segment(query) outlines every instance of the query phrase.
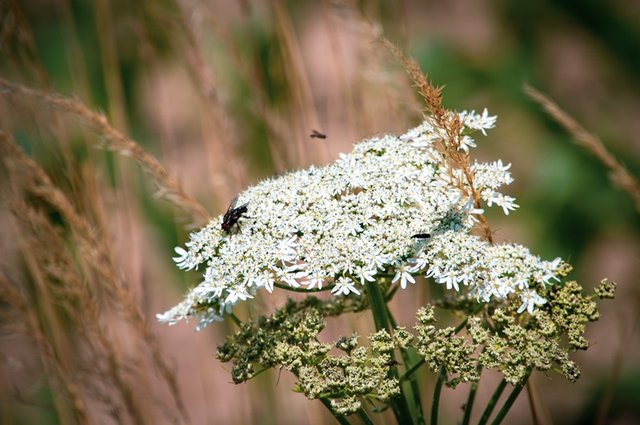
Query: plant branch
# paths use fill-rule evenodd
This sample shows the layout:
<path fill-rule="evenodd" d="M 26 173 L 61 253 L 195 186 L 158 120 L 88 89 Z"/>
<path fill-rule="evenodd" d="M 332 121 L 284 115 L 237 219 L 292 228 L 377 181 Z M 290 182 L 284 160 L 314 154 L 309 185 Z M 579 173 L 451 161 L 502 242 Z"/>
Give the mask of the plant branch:
<path fill-rule="evenodd" d="M 160 163 L 157 159 L 143 149 L 140 145 L 117 130 L 104 115 L 91 110 L 80 101 L 75 99 L 65 97 L 55 92 L 45 92 L 7 81 L 0 77 L 0 95 L 6 98 L 18 93 L 21 97 L 36 99 L 67 113 L 75 115 L 79 117 L 102 136 L 104 144 L 108 149 L 115 151 L 124 156 L 130 156 L 134 158 L 143 171 L 151 177 L 158 187 L 160 195 L 188 214 L 194 225 L 202 226 L 208 223 L 211 217 L 204 207 L 192 197 L 185 192 L 179 183 Z"/>
<path fill-rule="evenodd" d="M 507 384 L 506 380 L 503 378 L 494 392 L 485 409 L 477 425 L 485 425 L 488 421 L 488 420 L 492 413 L 499 399 Z"/>
<path fill-rule="evenodd" d="M 439 405 L 440 397 L 442 389 L 443 384 L 446 379 L 446 371 L 444 367 L 441 367 L 435 384 L 431 412 L 431 425 L 437 425 L 438 421 Z"/>
<path fill-rule="evenodd" d="M 525 385 L 531 372 L 530 370 L 529 372 L 522 381 L 516 385 L 512 391 L 502 407 L 494 419 L 491 425 L 499 425 L 502 421 L 510 409 L 517 398 L 519 394 Z"/>

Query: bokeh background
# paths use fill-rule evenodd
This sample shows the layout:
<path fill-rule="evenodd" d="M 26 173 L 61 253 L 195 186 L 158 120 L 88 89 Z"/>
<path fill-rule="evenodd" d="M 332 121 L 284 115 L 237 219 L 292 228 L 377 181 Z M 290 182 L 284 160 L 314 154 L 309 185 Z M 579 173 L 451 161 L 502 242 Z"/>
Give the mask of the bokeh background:
<path fill-rule="evenodd" d="M 510 162 L 515 180 L 508 193 L 517 197 L 520 208 L 505 218 L 500 211 L 488 211 L 489 222 L 498 240 L 522 243 L 544 258 L 562 257 L 575 266 L 572 276 L 588 289 L 605 276 L 619 283 L 617 298 L 602 305 L 602 318 L 587 330 L 593 346 L 575 356 L 584 376 L 573 385 L 556 374 L 534 376 L 534 390 L 523 392 L 506 422 L 533 424 L 527 398 L 534 396 L 543 422 L 632 424 L 640 421 L 640 278 L 640 220 L 631 198 L 610 183 L 605 166 L 573 142 L 522 90 L 525 82 L 545 92 L 603 142 L 635 176 L 640 176 L 640 8 L 638 1 L 570 0 L 523 2 L 513 0 L 393 1 L 175 0 L 142 1 L 2 0 L 0 4 L 0 76 L 47 93 L 50 89 L 81 101 L 91 109 L 104 113 L 113 126 L 152 153 L 213 216 L 224 212 L 235 195 L 247 186 L 287 170 L 328 163 L 360 139 L 382 133 L 401 133 L 420 122 L 422 104 L 402 66 L 375 38 L 382 34 L 418 61 L 435 85 L 444 85 L 444 104 L 451 109 L 485 109 L 498 116 L 497 128 L 478 140 L 477 159 Z M 34 314 L 20 313 L 9 299 L 0 300 L 0 420 L 3 424 L 110 423 L 186 423 L 176 400 L 180 398 L 192 424 L 272 424 L 333 423 L 320 404 L 290 391 L 293 381 L 286 373 L 268 372 L 239 387 L 231 383 L 228 368 L 212 356 L 233 324 L 219 323 L 195 334 L 193 322 L 169 327 L 155 323 L 155 314 L 172 307 L 197 280 L 198 272 L 182 273 L 172 264 L 173 247 L 185 243 L 190 223 L 181 211 L 157 196 L 154 182 L 137 168 L 134 159 L 100 148 L 105 141 L 75 116 L 39 100 L 5 92 L 0 95 L 0 124 L 43 169 L 97 231 L 158 346 L 155 352 L 119 304 L 102 303 L 97 290 L 84 300 L 100 306 L 96 315 L 118 367 L 113 369 L 81 317 L 70 314 L 62 292 L 41 289 L 37 270 L 45 268 L 29 250 L 29 238 L 16 215 L 9 165 L 0 171 L 0 268 Z M 428 302 L 428 282 L 399 294 L 393 305 L 400 322 L 409 325 L 418 306 Z M 442 424 L 456 424 L 466 392 L 464 386 L 443 392 Z M 371 327 L 365 314 L 327 328 L 327 341 L 355 326 L 364 335 Z M 260 298 L 240 313 L 246 316 L 266 313 L 282 303 L 286 294 Z M 28 316 L 38 319 L 52 350 L 47 352 L 25 323 Z M 60 248 L 41 242 L 42 251 L 60 249 L 82 258 L 83 247 L 73 247 L 73 238 L 63 235 Z M 161 354 L 177 382 L 172 392 L 151 353 Z M 488 398 L 495 382 L 490 375 L 479 391 L 479 403 Z M 47 218 L 64 233 L 67 225 L 52 210 Z M 65 377 L 77 385 L 77 399 L 65 394 Z M 88 415 L 79 418 L 72 405 L 75 399 L 83 402 Z M 80 281 L 108 284 L 80 269 Z M 434 379 L 424 372 L 425 404 Z M 308 137 L 313 129 L 328 135 L 325 140 Z M 134 403 L 140 416 L 132 418 L 126 402 Z M 120 370 L 119 385 L 108 371 Z"/>

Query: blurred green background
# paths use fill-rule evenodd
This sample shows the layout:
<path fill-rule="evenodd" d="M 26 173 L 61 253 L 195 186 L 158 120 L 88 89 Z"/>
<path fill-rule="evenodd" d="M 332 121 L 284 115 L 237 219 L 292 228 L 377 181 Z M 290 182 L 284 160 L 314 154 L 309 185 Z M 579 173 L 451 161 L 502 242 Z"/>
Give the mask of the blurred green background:
<path fill-rule="evenodd" d="M 631 198 L 610 183 L 605 167 L 579 146 L 522 91 L 525 82 L 543 91 L 599 138 L 633 175 L 640 176 L 640 3 L 629 1 L 411 1 L 211 1 L 3 0 L 0 4 L 0 75 L 8 80 L 78 98 L 94 110 L 103 111 L 113 125 L 159 159 L 212 214 L 222 213 L 236 193 L 261 179 L 291 169 L 330 162 L 360 139 L 385 132 L 400 133 L 420 122 L 421 102 L 400 64 L 374 39 L 381 33 L 415 59 L 436 85 L 445 85 L 444 104 L 453 110 L 484 109 L 498 116 L 497 128 L 478 140 L 477 159 L 511 162 L 515 183 L 506 191 L 517 198 L 520 208 L 505 218 L 498 209 L 487 214 L 498 240 L 522 243 L 544 258 L 563 257 L 576 267 L 571 275 L 589 289 L 604 276 L 619 282 L 617 299 L 604 305 L 601 320 L 588 330 L 594 346 L 575 356 L 584 373 L 579 383 L 571 384 L 554 375 L 534 379 L 554 423 L 633 423 L 640 420 L 640 343 L 638 336 L 640 301 L 640 220 Z M 43 103 L 17 101 L 7 94 L 0 98 L 0 123 L 71 197 L 79 174 L 83 166 L 95 170 L 120 268 L 173 365 L 192 423 L 323 423 L 331 420 L 317 404 L 289 391 L 291 379 L 263 375 L 248 385 L 234 386 L 224 368 L 211 356 L 226 332 L 223 323 L 192 334 L 193 323 L 169 327 L 155 325 L 155 314 L 177 303 L 185 290 L 196 283 L 196 274 L 179 272 L 172 264 L 173 247 L 184 242 L 188 233 L 180 214 L 165 201 L 154 199 L 154 184 L 128 161 L 111 152 L 93 148 L 101 140 L 72 117 L 52 111 Z M 40 362 L 26 341 L 5 330 L 0 350 L 2 423 L 59 423 Z M 20 268 L 8 204 L 2 201 L 2 268 Z M 455 423 L 464 394 L 453 390 L 444 394 L 445 423 Z M 96 423 L 121 423 L 108 404 L 94 401 L 89 406 Z M 524 393 L 506 422 L 533 424 Z M 154 408 L 163 402 L 163 395 L 150 391 L 147 406 L 154 423 L 171 422 Z M 310 139 L 313 128 L 328 135 L 326 140 Z M 262 300 L 265 311 L 280 303 L 281 299 Z M 54 130 L 59 118 L 66 127 L 63 138 Z"/>

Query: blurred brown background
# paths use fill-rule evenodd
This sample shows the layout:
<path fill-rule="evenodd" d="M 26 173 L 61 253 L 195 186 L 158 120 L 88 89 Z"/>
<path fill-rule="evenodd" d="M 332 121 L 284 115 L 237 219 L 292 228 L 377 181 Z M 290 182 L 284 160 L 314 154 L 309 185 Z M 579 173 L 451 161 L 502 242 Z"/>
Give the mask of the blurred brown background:
<path fill-rule="evenodd" d="M 592 348 L 576 355 L 584 376 L 574 385 L 553 374 L 533 377 L 545 412 L 556 423 L 637 423 L 640 419 L 640 354 L 638 334 L 640 255 L 640 221 L 631 199 L 609 183 L 604 166 L 580 148 L 521 91 L 525 82 L 548 93 L 611 150 L 635 176 L 640 175 L 640 7 L 638 1 L 397 1 L 153 1 L 1 0 L 0 5 L 0 76 L 46 92 L 53 89 L 105 114 L 114 127 L 152 153 L 213 216 L 225 211 L 231 199 L 245 187 L 286 170 L 329 163 L 359 139 L 382 133 L 401 133 L 420 122 L 421 104 L 401 65 L 375 40 L 381 33 L 417 60 L 436 85 L 445 85 L 444 103 L 453 110 L 487 108 L 499 117 L 497 128 L 478 140 L 477 158 L 511 163 L 515 182 L 508 190 L 522 207 L 506 218 L 498 211 L 489 211 L 489 221 L 499 239 L 520 242 L 545 259 L 561 256 L 575 266 L 572 276 L 589 289 L 604 276 L 619 282 L 617 300 L 603 304 L 601 320 L 589 328 Z M 60 423 L 184 423 L 179 398 L 192 424 L 287 424 L 332 422 L 322 406 L 290 391 L 293 381 L 286 373 L 269 372 L 242 386 L 232 385 L 227 366 L 212 358 L 217 346 L 234 327 L 223 322 L 194 334 L 194 322 L 171 327 L 155 324 L 155 315 L 178 303 L 186 289 L 198 282 L 198 272 L 182 273 L 172 263 L 173 247 L 184 243 L 188 234 L 184 212 L 155 197 L 154 181 L 139 171 L 133 159 L 93 147 L 105 141 L 74 114 L 35 98 L 5 91 L 0 98 L 0 125 L 42 167 L 96 233 L 111 261 L 113 279 L 121 280 L 134 302 L 133 308 L 121 294 L 102 302 L 99 288 L 106 280 L 82 266 L 88 248 L 76 244 L 73 226 L 56 209 L 26 198 L 27 210 L 16 207 L 11 164 L 1 171 L 0 238 L 3 271 L 32 314 L 20 311 L 8 297 L 0 302 L 3 324 L 0 339 L 0 420 L 3 424 Z M 411 325 L 416 307 L 429 301 L 427 282 L 399 294 L 393 306 L 401 323 Z M 444 391 L 442 423 L 456 424 L 467 388 Z M 356 326 L 362 334 L 371 329 L 364 314 L 327 328 L 326 341 Z M 263 296 L 239 313 L 245 316 L 266 313 L 282 303 L 284 295 Z M 47 258 L 53 249 L 69 253 L 69 278 L 55 278 Z M 36 211 L 55 228 L 48 243 L 39 227 L 20 219 L 20 211 Z M 524 392 L 506 422 L 533 424 Z M 71 275 L 79 288 L 91 288 L 70 303 Z M 490 397 L 492 378 L 479 389 L 479 404 Z M 135 322 L 134 306 L 146 320 L 150 334 L 142 341 L 144 321 Z M 40 326 L 45 345 L 28 323 L 31 316 Z M 313 129 L 328 135 L 325 141 L 308 137 Z M 433 384 L 432 374 L 424 373 L 425 391 Z M 163 372 L 155 356 L 163 356 L 169 369 Z M 107 339 L 95 342 L 95 327 Z M 83 404 L 84 417 L 74 403 Z"/>

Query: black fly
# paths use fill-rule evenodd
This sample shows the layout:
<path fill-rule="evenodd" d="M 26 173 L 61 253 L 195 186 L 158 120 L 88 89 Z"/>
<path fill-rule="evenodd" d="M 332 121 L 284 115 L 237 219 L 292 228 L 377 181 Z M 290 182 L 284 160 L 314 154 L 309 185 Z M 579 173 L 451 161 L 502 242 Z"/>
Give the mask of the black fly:
<path fill-rule="evenodd" d="M 319 132 L 316 130 L 312 130 L 312 132 L 310 135 L 311 138 L 326 139 L 327 137 L 327 135 Z"/>
<path fill-rule="evenodd" d="M 428 233 L 420 233 L 412 236 L 412 238 L 419 239 L 428 239 L 432 236 Z"/>
<path fill-rule="evenodd" d="M 245 204 L 236 207 L 237 196 L 231 203 L 227 211 L 223 217 L 223 221 L 221 225 L 222 230 L 229 234 L 230 234 L 233 226 L 237 224 L 240 218 L 248 211 L 247 204 Z"/>

